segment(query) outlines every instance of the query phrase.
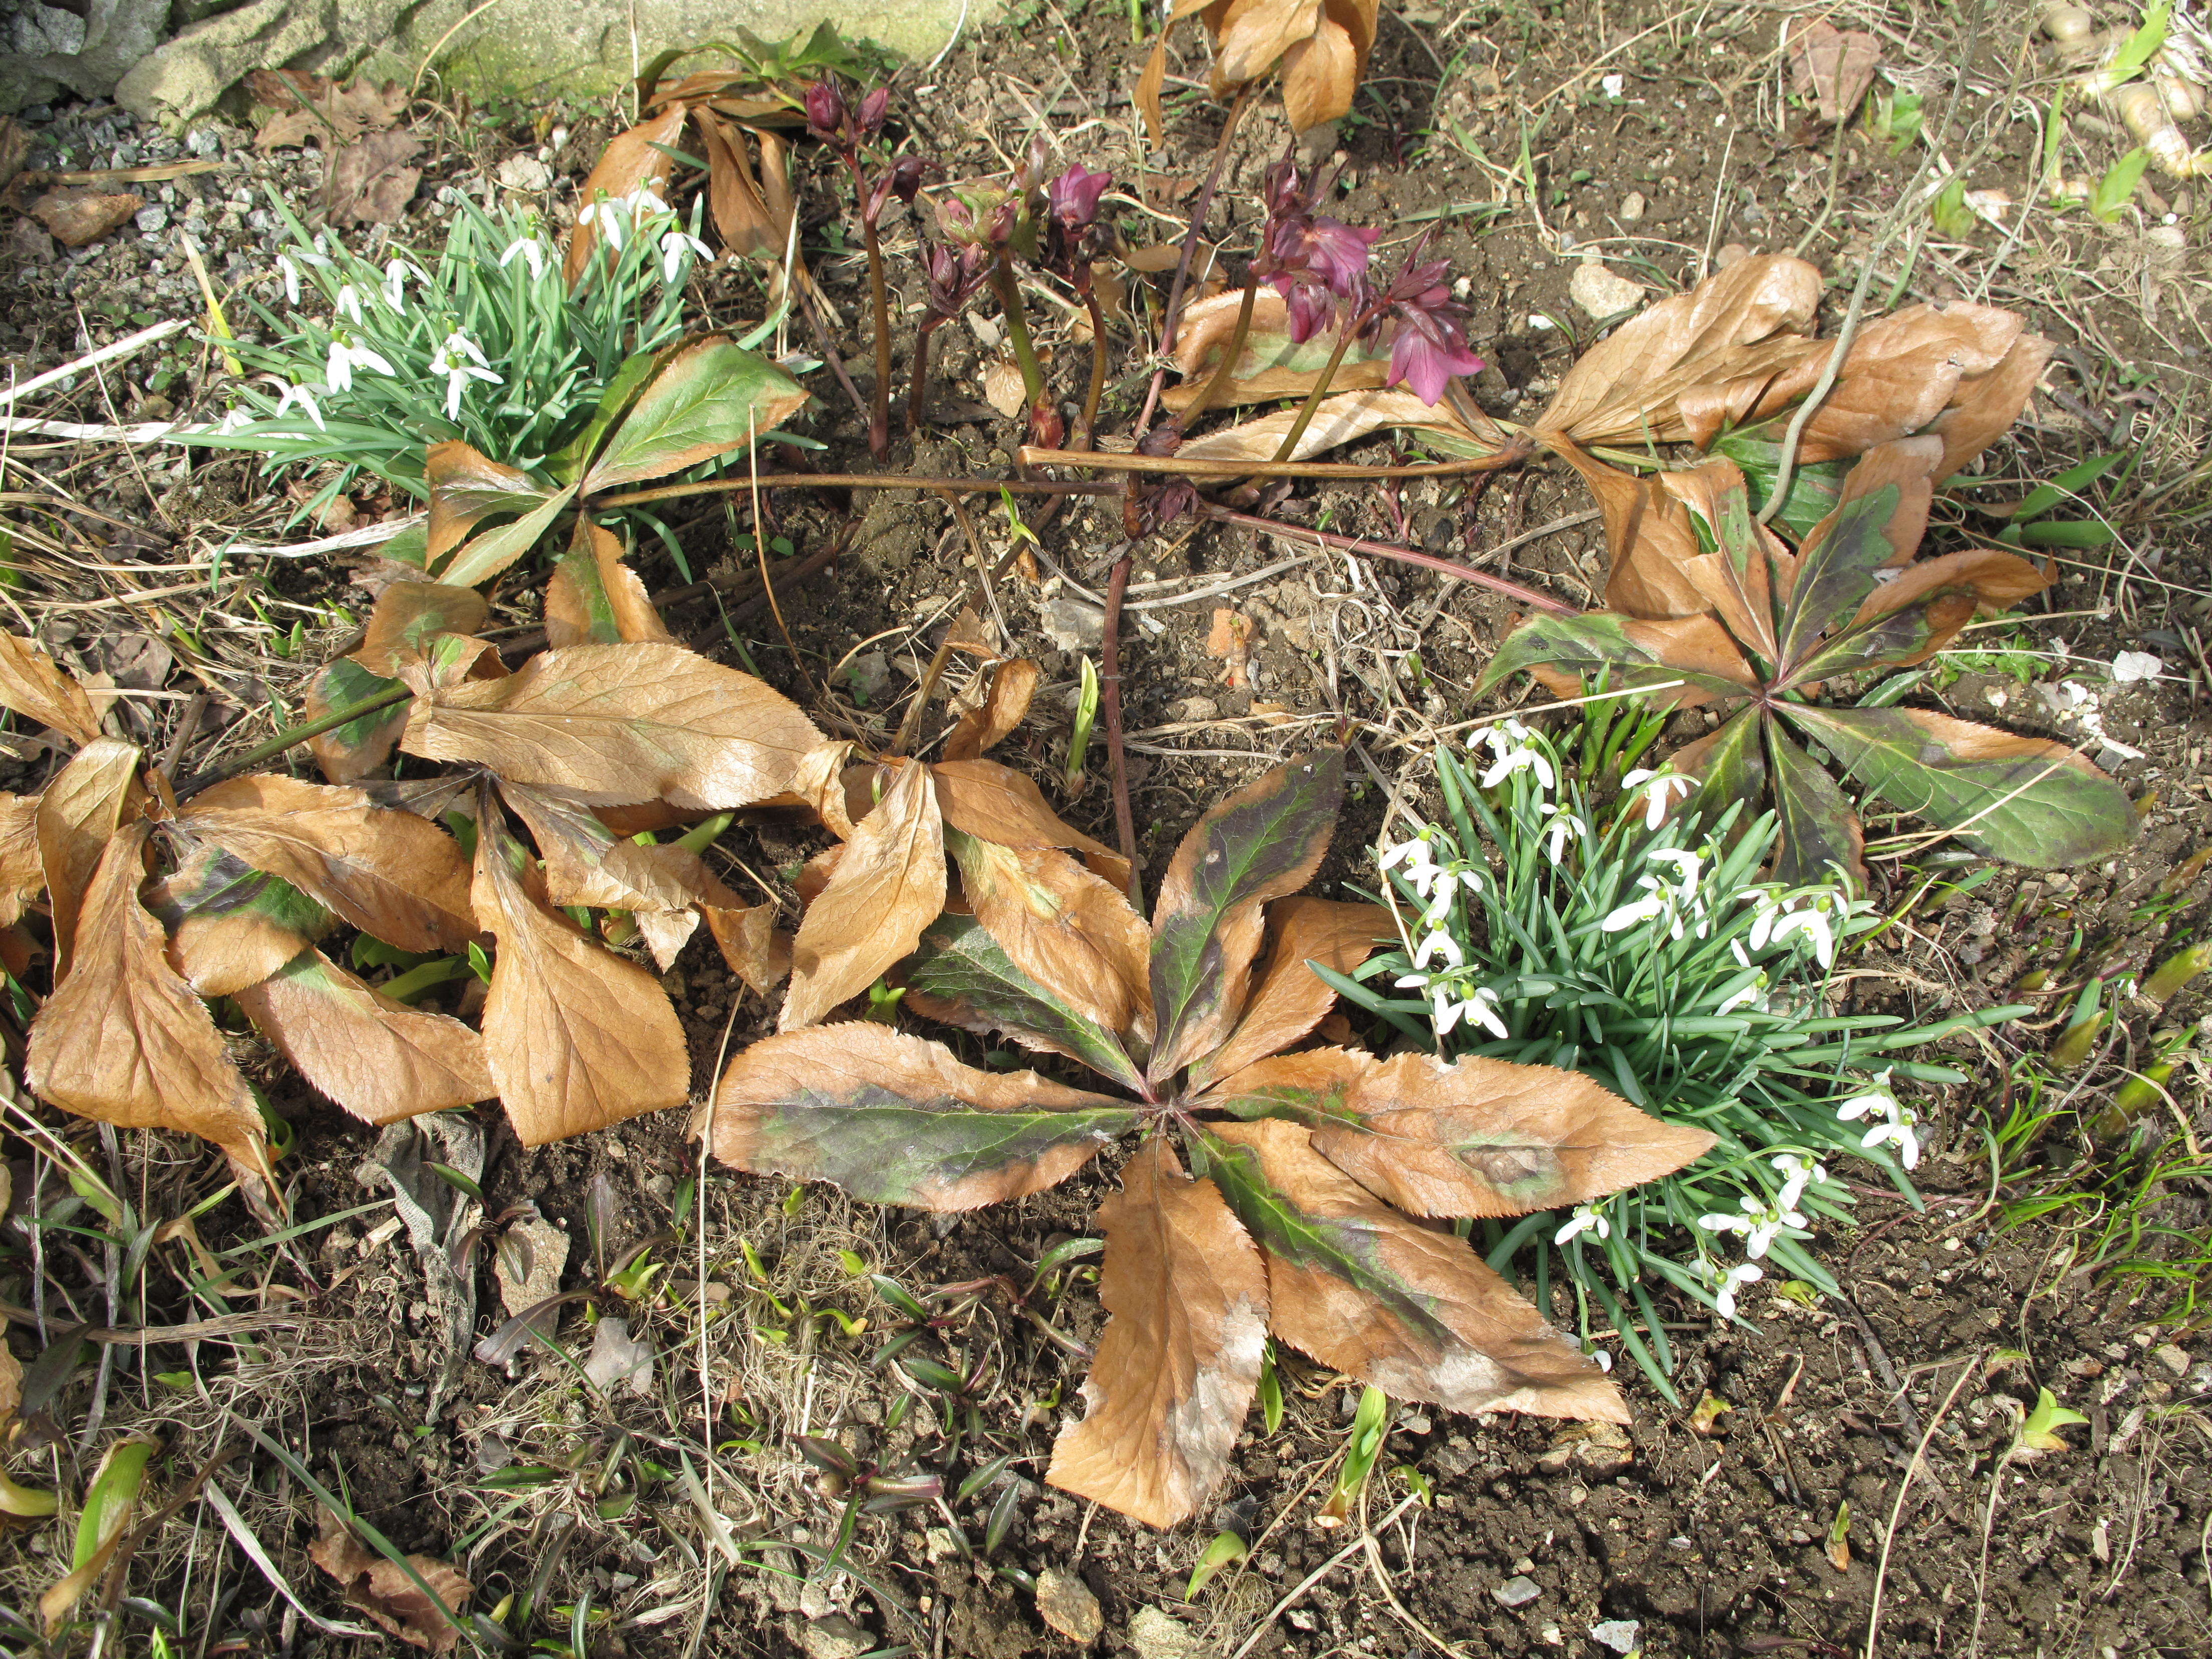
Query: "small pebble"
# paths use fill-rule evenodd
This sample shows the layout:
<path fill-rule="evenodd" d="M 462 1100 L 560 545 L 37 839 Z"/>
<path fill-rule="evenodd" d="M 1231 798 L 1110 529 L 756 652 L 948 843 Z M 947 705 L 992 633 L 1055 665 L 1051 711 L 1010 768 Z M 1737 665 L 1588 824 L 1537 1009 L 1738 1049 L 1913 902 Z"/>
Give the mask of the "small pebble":
<path fill-rule="evenodd" d="M 134 224 L 142 234 L 150 236 L 157 234 L 166 229 L 170 219 L 169 210 L 155 204 L 143 209 L 134 216 Z"/>
<path fill-rule="evenodd" d="M 1623 223 L 1635 223 L 1640 222 L 1645 215 L 1648 206 L 1646 198 L 1640 191 L 1632 191 L 1622 201 L 1618 215 Z"/>
<path fill-rule="evenodd" d="M 1592 1626 L 1589 1633 L 1593 1640 L 1619 1654 L 1626 1655 L 1637 1649 L 1640 1622 L 1631 1620 L 1609 1620 Z"/>
<path fill-rule="evenodd" d="M 1541 1593 L 1540 1587 L 1526 1576 L 1517 1576 L 1493 1587 L 1492 1595 L 1502 1605 L 1509 1608 L 1522 1607 L 1538 1598 Z"/>
<path fill-rule="evenodd" d="M 2185 1376 L 2190 1367 L 2190 1358 L 2185 1350 L 2173 1344 L 2166 1344 L 2154 1350 L 2152 1356 L 2176 1377 Z"/>

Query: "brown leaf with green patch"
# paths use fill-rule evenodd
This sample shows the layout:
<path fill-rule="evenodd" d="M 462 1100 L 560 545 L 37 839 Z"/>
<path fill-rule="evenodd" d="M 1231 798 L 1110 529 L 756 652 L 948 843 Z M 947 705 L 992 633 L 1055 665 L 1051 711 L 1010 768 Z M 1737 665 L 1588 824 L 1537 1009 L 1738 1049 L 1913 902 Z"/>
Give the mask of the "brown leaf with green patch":
<path fill-rule="evenodd" d="M 1016 967 L 1076 1013 L 1115 1035 L 1150 1023 L 1147 962 L 1151 933 L 1119 890 L 1056 849 L 1017 849 L 955 830 L 945 832 L 945 843 L 961 873 L 963 892 L 975 915 Z"/>
<path fill-rule="evenodd" d="M 416 1009 L 384 995 L 310 947 L 264 981 L 235 993 L 240 1009 L 314 1087 L 362 1121 L 380 1125 L 488 1099 L 499 1092 L 486 1064 L 483 1041 L 475 1030 L 443 1014 Z"/>
<path fill-rule="evenodd" d="M 143 902 L 170 931 L 170 960 L 203 997 L 227 996 L 267 979 L 331 930 L 335 922 L 330 913 L 289 884 L 180 830 L 171 832 L 178 859 L 176 870 L 149 885 Z"/>
<path fill-rule="evenodd" d="M 430 492 L 424 568 L 434 568 L 467 539 L 470 532 L 486 519 L 499 514 L 526 515 L 539 508 L 553 492 L 520 470 L 490 459 L 465 442 L 453 439 L 429 446 L 425 455 L 425 480 Z M 473 626 L 450 630 L 470 634 Z"/>
<path fill-rule="evenodd" d="M 1154 913 L 1150 983 L 1158 1036 L 1147 1074 L 1158 1083 L 1210 1053 L 1225 1040 L 1246 1003 L 1252 964 L 1262 939 L 1266 902 L 1297 891 L 1313 876 L 1329 843 L 1342 791 L 1343 750 L 1328 749 L 1270 771 L 1208 811 L 1186 835 L 1163 879 Z"/>
<path fill-rule="evenodd" d="M 139 816 L 148 798 L 137 776 L 143 757 L 137 746 L 112 738 L 98 738 L 88 744 L 47 785 L 38 802 L 36 829 L 54 930 L 57 983 L 68 973 L 72 958 L 74 934 L 82 897 L 118 825 Z"/>
<path fill-rule="evenodd" d="M 185 1131 L 213 1141 L 249 1171 L 266 1173 L 262 1118 L 204 1004 L 168 963 L 165 930 L 139 901 L 149 824 L 126 823 L 108 841 L 82 900 L 73 971 L 59 982 L 31 1023 L 25 1079 L 42 1097 L 82 1116 L 129 1127 Z"/>
<path fill-rule="evenodd" d="M 498 942 L 482 1024 L 487 1063 L 507 1115 L 524 1146 L 532 1146 L 600 1128 L 641 1113 L 680 1105 L 689 1096 L 690 1058 L 684 1031 L 665 991 L 651 975 L 598 944 L 563 916 L 549 911 L 527 888 L 510 861 L 520 854 L 493 810 L 478 811 L 479 836 L 471 891 L 476 915 Z"/>
<path fill-rule="evenodd" d="M 1237 1027 L 1224 1045 L 1193 1068 L 1192 1085 L 1202 1088 L 1208 1079 L 1232 1077 L 1250 1065 L 1299 1041 L 1326 1017 L 1336 1002 L 1337 992 L 1312 970 L 1312 962 L 1347 975 L 1370 955 L 1377 944 L 1396 937 L 1389 911 L 1372 903 L 1328 901 L 1304 895 L 1274 901 L 1266 910 L 1267 953 Z"/>
<path fill-rule="evenodd" d="M 811 395 L 763 354 L 740 347 L 725 335 L 707 335 L 669 351 L 606 439 L 579 487 L 586 496 L 682 470 L 748 447 L 806 404 Z"/>
<path fill-rule="evenodd" d="M 611 532 L 580 518 L 575 540 L 556 564 L 544 596 L 544 620 L 547 644 L 555 647 L 580 643 L 613 644 L 626 641 L 672 641 L 672 638 L 650 600 L 641 580 L 624 562 L 623 542 Z"/>
<path fill-rule="evenodd" d="M 574 645 L 539 654 L 509 678 L 438 687 L 413 703 L 402 748 L 423 758 L 480 763 L 511 781 L 564 790 L 596 805 L 657 800 L 703 811 L 750 805 L 787 791 L 798 760 L 823 738 L 796 706 L 757 680 L 673 644 Z"/>
<path fill-rule="evenodd" d="M 778 1028 L 786 1033 L 811 1024 L 872 984 L 886 969 L 915 949 L 923 929 L 943 910 L 947 889 L 943 825 L 927 767 L 910 762 L 900 767 L 876 807 L 856 825 L 826 886 L 805 912 L 794 942 L 793 973 Z"/>
<path fill-rule="evenodd" d="M 1690 514 L 1680 500 L 1656 478 L 1639 477 L 1599 462 L 1571 443 L 1555 441 L 1553 450 L 1574 467 L 1597 501 L 1605 524 L 1609 562 L 1605 598 L 1608 609 L 1640 619 L 1664 619 L 1698 615 L 1706 610 L 1706 601 L 1687 574 L 1686 565 L 1702 553 Z"/>
<path fill-rule="evenodd" d="M 405 951 L 459 951 L 476 936 L 466 863 L 453 839 L 438 826 L 413 814 L 376 806 L 359 788 L 315 784 L 273 775 L 249 775 L 215 785 L 186 802 L 178 818 L 182 828 L 292 884 L 356 927 Z"/>
<path fill-rule="evenodd" d="M 1163 1529 L 1188 1519 L 1216 1492 L 1228 1474 L 1230 1455 L 1254 1399 L 1264 1356 L 1267 1307 L 1267 1276 L 1258 1252 L 1212 1184 L 1185 1176 L 1164 1136 L 1152 1139 L 1124 1166 L 1121 1191 L 1101 1206 L 1097 1217 L 1107 1241 L 1099 1279 L 1099 1297 L 1109 1316 L 1083 1389 L 1086 1415 L 1059 1435 L 1046 1478 L 1049 1484 Z"/>
<path fill-rule="evenodd" d="M 91 744 L 100 737 L 100 724 L 82 687 L 58 666 L 44 647 L 31 639 L 0 633 L 0 706 L 58 732 L 80 746 Z"/>
<path fill-rule="evenodd" d="M 1502 1217 L 1577 1204 L 1668 1175 L 1701 1157 L 1716 1144 L 1712 1133 L 1657 1121 L 1582 1074 L 1473 1056 L 1446 1064 L 1426 1054 L 1404 1054 L 1380 1062 L 1361 1074 L 1346 1092 L 1342 1110 L 1312 1132 L 1313 1147 L 1380 1200 L 1415 1216 Z"/>
<path fill-rule="evenodd" d="M 307 743 L 326 781 L 340 785 L 356 783 L 385 766 L 405 727 L 409 710 L 404 700 L 316 734 Z M 375 675 L 349 657 L 332 660 L 316 675 L 303 702 L 302 720 L 314 720 L 398 688 L 400 682 Z"/>
<path fill-rule="evenodd" d="M 738 1169 L 803 1181 L 830 1181 L 860 1199 L 941 1211 L 963 1210 L 1042 1191 L 1068 1178 L 1113 1138 L 1135 1126 L 1137 1113 L 1125 1103 L 1053 1084 L 1030 1072 L 1002 1076 L 965 1066 L 940 1045 L 868 1021 L 790 1031 L 758 1041 L 732 1060 L 717 1085 L 709 1127 L 715 1156 Z"/>
<path fill-rule="evenodd" d="M 431 581 L 400 581 L 387 586 L 374 603 L 362 645 L 349 659 L 380 680 L 393 680 L 403 665 L 423 658 L 434 639 L 441 635 L 473 635 L 484 623 L 489 608 L 483 595 L 472 588 Z"/>
<path fill-rule="evenodd" d="M 1305 1127 L 1276 1119 L 1207 1127 L 1204 1168 L 1261 1248 L 1267 1267 L 1271 1328 L 1277 1337 L 1396 1399 L 1428 1401 L 1460 1412 L 1515 1410 L 1541 1415 L 1627 1422 L 1630 1415 L 1618 1389 L 1459 1238 L 1411 1220 L 1378 1200 L 1313 1147 Z"/>

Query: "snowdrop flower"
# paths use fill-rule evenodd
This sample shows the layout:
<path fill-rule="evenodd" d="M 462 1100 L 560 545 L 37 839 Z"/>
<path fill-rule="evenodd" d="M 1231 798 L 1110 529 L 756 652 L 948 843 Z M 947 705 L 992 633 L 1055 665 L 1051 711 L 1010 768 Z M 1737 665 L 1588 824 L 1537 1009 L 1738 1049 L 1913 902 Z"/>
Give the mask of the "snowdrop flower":
<path fill-rule="evenodd" d="M 1533 772 L 1541 789 L 1548 793 L 1556 787 L 1557 777 L 1550 760 L 1534 744 L 1532 733 L 1518 721 L 1510 720 L 1477 734 L 1495 757 L 1494 763 L 1481 775 L 1480 782 L 1485 788 L 1493 787 L 1510 776 L 1524 770 Z"/>
<path fill-rule="evenodd" d="M 1785 1152 L 1772 1158 L 1771 1164 L 1784 1177 L 1784 1186 L 1776 1200 L 1778 1208 L 1785 1212 L 1794 1211 L 1808 1184 L 1827 1180 L 1827 1172 L 1822 1164 L 1808 1161 L 1797 1154 Z"/>
<path fill-rule="evenodd" d="M 1646 920 L 1664 920 L 1672 938 L 1679 941 L 1685 936 L 1684 909 L 1695 917 L 1697 935 L 1703 938 L 1711 928 L 1703 902 L 1698 896 L 1697 887 L 1700 862 L 1698 855 L 1681 849 L 1654 849 L 1649 856 L 1652 861 L 1674 866 L 1680 884 L 1672 886 L 1662 878 L 1647 874 L 1638 878 L 1638 884 L 1646 890 L 1645 896 L 1614 909 L 1601 921 L 1601 932 L 1617 933 Z"/>
<path fill-rule="evenodd" d="M 319 430 L 326 430 L 325 423 L 314 398 L 304 386 L 286 386 L 275 411 L 275 417 L 281 418 L 288 410 L 295 404 L 302 409 Z"/>
<path fill-rule="evenodd" d="M 1741 1007 L 1757 1004 L 1764 1007 L 1762 998 L 1768 983 L 1767 975 L 1760 970 L 1741 988 L 1723 1000 L 1714 1011 L 1715 1017 L 1725 1016 Z M 1729 942 L 1729 948 L 1740 967 L 1747 969 L 1753 967 L 1742 940 L 1734 939 Z"/>
<path fill-rule="evenodd" d="M 1747 1261 L 1727 1271 L 1721 1278 L 1716 1297 L 1716 1308 L 1723 1318 L 1734 1319 L 1736 1316 L 1736 1291 L 1741 1286 L 1756 1282 L 1763 1278 L 1763 1269 L 1754 1263 Z"/>
<path fill-rule="evenodd" d="M 1589 1355 L 1602 1372 L 1610 1373 L 1613 1367 L 1613 1359 L 1612 1354 L 1603 1348 L 1593 1348 Z"/>
<path fill-rule="evenodd" d="M 1753 898 L 1757 906 L 1749 938 L 1751 949 L 1763 951 L 1771 944 L 1778 945 L 1793 932 L 1803 933 L 1813 944 L 1814 954 L 1824 969 L 1833 967 L 1835 935 L 1826 909 L 1829 896 L 1818 892 L 1779 897 L 1770 889 L 1745 896 Z"/>
<path fill-rule="evenodd" d="M 592 227 L 614 252 L 620 252 L 631 226 L 631 209 L 623 198 L 603 198 L 589 204 L 579 212 L 578 225 Z"/>
<path fill-rule="evenodd" d="M 391 376 L 396 374 L 392 365 L 372 348 L 333 339 L 330 349 L 325 377 L 328 388 L 331 392 L 345 392 L 351 389 L 354 368 L 358 367 Z"/>
<path fill-rule="evenodd" d="M 471 378 L 495 385 L 503 384 L 502 377 L 490 370 L 479 348 L 458 331 L 449 333 L 428 365 L 431 373 L 447 376 L 446 414 L 449 420 L 457 419 L 463 392 Z"/>
<path fill-rule="evenodd" d="M 1889 1091 L 1889 1070 L 1885 1070 L 1875 1077 L 1875 1090 L 1850 1097 L 1836 1109 L 1838 1121 L 1850 1121 L 1879 1115 L 1883 1121 L 1875 1123 L 1862 1138 L 1861 1146 L 1869 1149 L 1886 1144 L 1896 1145 L 1900 1163 L 1908 1170 L 1917 1167 L 1920 1150 L 1915 1131 L 1917 1115 L 1899 1104 Z"/>
<path fill-rule="evenodd" d="M 341 285 L 334 302 L 335 307 L 338 313 L 358 325 L 365 322 L 358 292 L 351 283 Z"/>
<path fill-rule="evenodd" d="M 535 282 L 541 278 L 548 261 L 548 253 L 544 243 L 534 235 L 518 238 L 503 251 L 499 261 L 500 268 L 504 269 L 518 258 L 522 258 L 528 267 L 531 279 Z"/>
<path fill-rule="evenodd" d="M 1437 930 L 1423 939 L 1413 958 L 1413 965 L 1418 969 L 1425 969 L 1431 955 L 1441 954 L 1444 956 L 1451 969 L 1455 970 L 1464 966 L 1464 954 L 1459 944 L 1446 933 Z"/>
<path fill-rule="evenodd" d="M 1639 769 L 1630 772 L 1622 780 L 1624 790 L 1632 791 L 1646 785 L 1646 829 L 1655 832 L 1665 822 L 1668 793 L 1676 792 L 1686 798 L 1696 788 L 1696 780 L 1678 774 L 1661 773 Z"/>
<path fill-rule="evenodd" d="M 1679 848 L 1654 848 L 1647 855 L 1650 861 L 1672 866 L 1675 872 L 1675 884 L 1679 896 L 1685 902 L 1693 902 L 1697 896 L 1702 860 L 1696 853 Z"/>
<path fill-rule="evenodd" d="M 1487 987 L 1474 987 L 1463 999 L 1455 1000 L 1451 985 L 1424 973 L 1401 977 L 1396 982 L 1400 988 L 1427 988 L 1431 994 L 1432 1022 L 1438 1036 L 1447 1035 L 1464 1019 L 1481 1025 L 1500 1040 L 1511 1035 L 1496 1011 L 1499 997 Z"/>
<path fill-rule="evenodd" d="M 300 269 L 289 256 L 280 254 L 276 262 L 283 278 L 288 303 L 296 306 L 300 299 Z"/>
<path fill-rule="evenodd" d="M 1874 1076 L 1872 1090 L 1850 1097 L 1837 1107 L 1836 1115 L 1839 1120 L 1847 1121 L 1857 1120 L 1872 1113 L 1880 1113 L 1886 1116 L 1894 1115 L 1899 1108 L 1890 1091 L 1891 1070 L 1887 1068 Z"/>
<path fill-rule="evenodd" d="M 1539 815 L 1550 820 L 1545 833 L 1548 842 L 1548 858 L 1556 866 L 1562 859 L 1567 842 L 1587 840 L 1588 828 L 1578 815 L 1571 809 L 1547 802 L 1539 804 Z"/>
<path fill-rule="evenodd" d="M 404 284 L 410 276 L 418 283 L 427 286 L 429 279 L 421 269 L 404 258 L 395 258 L 386 264 L 382 294 L 386 305 L 395 313 L 402 310 L 404 295 Z"/>
<path fill-rule="evenodd" d="M 1616 908 L 1606 915 L 1601 922 L 1601 931 L 1608 933 L 1620 932 L 1642 921 L 1661 918 L 1666 915 L 1668 907 L 1663 887 L 1655 878 L 1645 876 L 1638 878 L 1639 884 L 1650 890 L 1644 897 Z"/>
<path fill-rule="evenodd" d="M 682 273 L 687 252 L 710 264 L 714 257 L 712 250 L 700 239 L 679 229 L 671 229 L 660 238 L 664 283 L 673 284 Z"/>
<path fill-rule="evenodd" d="M 1600 1210 L 1589 1204 L 1583 1204 L 1574 1209 L 1568 1222 L 1558 1230 L 1554 1236 L 1554 1246 L 1562 1246 L 1584 1231 L 1594 1231 L 1601 1242 L 1608 1239 L 1610 1233 L 1609 1222 Z"/>

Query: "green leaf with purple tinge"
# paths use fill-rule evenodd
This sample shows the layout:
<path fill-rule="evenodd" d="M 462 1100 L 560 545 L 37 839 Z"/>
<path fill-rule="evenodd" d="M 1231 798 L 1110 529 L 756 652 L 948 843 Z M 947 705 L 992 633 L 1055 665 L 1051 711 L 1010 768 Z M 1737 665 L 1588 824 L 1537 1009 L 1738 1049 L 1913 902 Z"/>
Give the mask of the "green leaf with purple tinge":
<path fill-rule="evenodd" d="M 1034 1050 L 1059 1053 L 1133 1090 L 1141 1088 L 1141 1075 L 1115 1036 L 1079 1014 L 1017 967 L 985 927 L 973 916 L 946 913 L 923 932 L 920 951 L 905 966 L 906 1006 L 919 1014 L 979 1033 L 1000 1033 Z"/>
<path fill-rule="evenodd" d="M 1820 635 L 1848 624 L 1876 585 L 1876 572 L 1890 561 L 1896 550 L 1886 530 L 1902 495 L 1897 484 L 1888 483 L 1844 502 L 1827 534 L 1801 554 L 1801 565 L 1788 603 L 1781 639 L 1784 670 L 1790 671 L 1814 648 Z"/>
<path fill-rule="evenodd" d="M 1512 673 L 1541 666 L 1589 678 L 1610 669 L 1609 687 L 1616 692 L 1680 683 L 1685 687 L 1715 697 L 1740 698 L 1747 694 L 1746 686 L 1723 677 L 1669 665 L 1658 652 L 1630 636 L 1623 625 L 1632 620 L 1620 613 L 1601 611 L 1568 617 L 1543 613 L 1531 615 L 1503 641 L 1475 684 L 1477 693 L 1488 690 Z"/>
<path fill-rule="evenodd" d="M 1922 710 L 1902 708 L 1826 709 L 1807 705 L 1784 705 L 1782 714 L 1798 730 L 1833 755 L 1854 779 L 1894 805 L 1954 833 L 1973 851 L 2033 867 L 2060 867 L 2107 856 L 2130 843 L 2140 820 L 2124 791 L 2100 770 L 2061 744 L 2022 737 Z"/>
<path fill-rule="evenodd" d="M 1787 735 L 1778 722 L 1767 722 L 1767 746 L 1771 763 L 1780 834 L 1773 870 L 1774 878 L 1794 887 L 1832 881 L 1832 866 L 1840 868 L 1854 890 L 1864 892 L 1866 878 L 1863 862 L 1863 835 L 1851 804 L 1834 780 Z"/>
<path fill-rule="evenodd" d="M 1267 901 L 1300 890 L 1316 869 L 1332 836 L 1343 787 L 1344 752 L 1331 748 L 1271 771 L 1206 812 L 1186 836 L 1164 878 L 1155 913 L 1149 973 L 1157 1034 L 1148 1074 L 1158 1082 L 1217 1048 L 1231 1033 L 1263 933 L 1262 908 Z"/>
<path fill-rule="evenodd" d="M 1673 757 L 1674 769 L 1701 780 L 1697 790 L 1686 799 L 1680 813 L 1698 819 L 1707 834 L 1714 834 L 1729 807 L 1741 801 L 1744 809 L 1732 824 L 1727 838 L 1731 845 L 1748 825 L 1766 788 L 1766 769 L 1760 738 L 1764 718 L 1757 708 L 1745 708 L 1698 743 L 1694 757 L 1688 748 Z"/>

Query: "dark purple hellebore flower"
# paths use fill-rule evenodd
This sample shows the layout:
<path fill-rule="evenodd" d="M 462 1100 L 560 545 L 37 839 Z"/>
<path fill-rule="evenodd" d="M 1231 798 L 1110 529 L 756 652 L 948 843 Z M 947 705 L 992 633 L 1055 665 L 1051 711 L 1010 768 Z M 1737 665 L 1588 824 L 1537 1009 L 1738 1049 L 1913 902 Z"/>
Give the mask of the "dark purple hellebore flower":
<path fill-rule="evenodd" d="M 810 133 L 818 140 L 842 146 L 848 137 L 845 131 L 850 112 L 842 89 L 833 79 L 807 84 L 802 95 Z"/>
<path fill-rule="evenodd" d="M 878 218 L 890 197 L 896 194 L 902 203 L 910 206 L 915 198 L 930 164 L 920 156 L 909 155 L 902 158 L 873 185 L 867 204 L 866 216 L 872 224 Z"/>
<path fill-rule="evenodd" d="M 1111 173 L 1088 171 L 1079 164 L 1073 164 L 1047 186 L 1048 210 L 1054 220 L 1070 233 L 1088 227 L 1096 217 L 1101 198 L 1112 182 Z"/>
<path fill-rule="evenodd" d="M 1316 179 L 1311 189 L 1302 187 L 1295 165 L 1285 161 L 1269 169 L 1264 191 L 1269 213 L 1254 264 L 1255 274 L 1274 287 L 1287 303 L 1292 338 L 1302 343 L 1333 325 L 1340 304 L 1348 303 L 1354 313 L 1364 308 L 1370 250 L 1382 231 L 1354 228 L 1331 216 L 1314 214 L 1312 209 L 1329 182 Z"/>
<path fill-rule="evenodd" d="M 858 135 L 864 139 L 874 139 L 880 132 L 887 113 L 890 92 L 888 86 L 870 91 L 863 99 L 859 108 L 857 121 Z"/>
<path fill-rule="evenodd" d="M 1427 405 L 1437 404 L 1452 375 L 1479 372 L 1484 362 L 1467 349 L 1462 324 L 1468 310 L 1452 301 L 1443 279 L 1449 269 L 1444 261 L 1408 266 L 1395 279 L 1383 296 L 1388 326 L 1394 328 L 1390 363 L 1386 386 L 1406 385 Z"/>

